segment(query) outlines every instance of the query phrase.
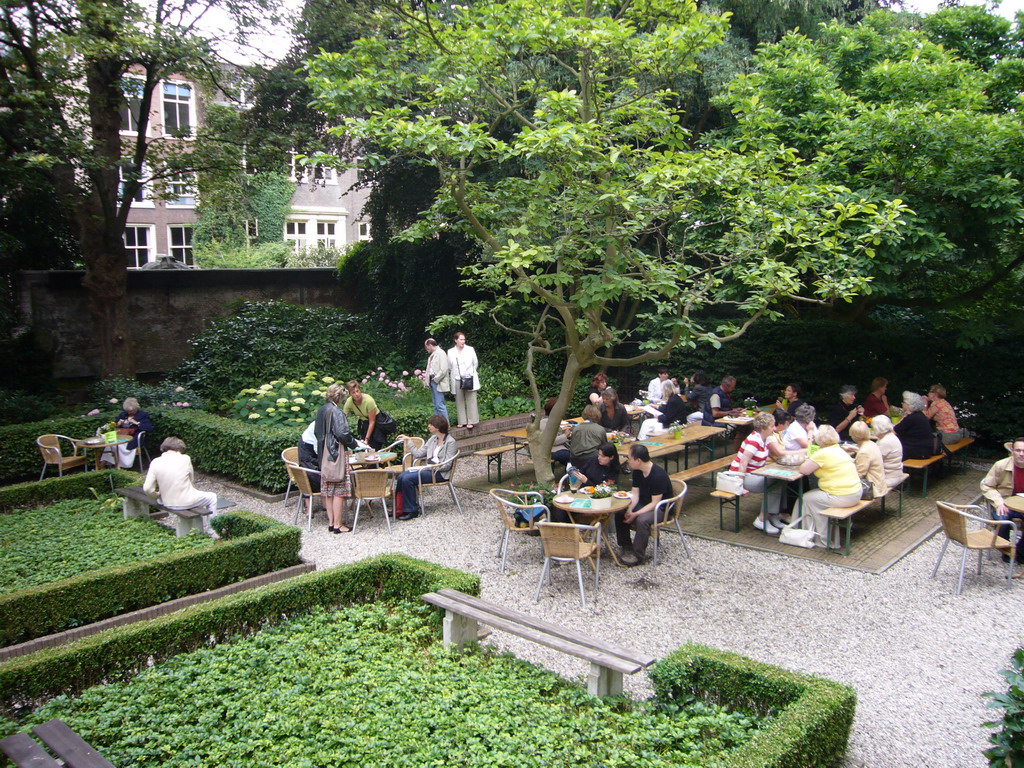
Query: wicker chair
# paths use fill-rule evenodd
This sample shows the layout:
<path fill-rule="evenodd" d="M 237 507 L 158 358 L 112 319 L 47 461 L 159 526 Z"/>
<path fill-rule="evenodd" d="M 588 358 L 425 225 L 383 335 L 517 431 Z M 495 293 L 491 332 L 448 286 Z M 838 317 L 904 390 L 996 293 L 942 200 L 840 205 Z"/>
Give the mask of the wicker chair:
<path fill-rule="evenodd" d="M 987 552 L 998 551 L 1009 556 L 1007 576 L 1007 587 L 1011 586 L 1011 578 L 1014 566 L 1013 545 L 1020 535 L 1017 523 L 1013 521 L 995 520 L 980 516 L 984 511 L 981 507 L 972 505 L 955 505 L 947 502 L 937 501 L 937 508 L 946 538 L 941 549 L 931 576 L 935 577 L 950 541 L 957 543 L 963 547 L 956 593 L 959 596 L 962 592 L 968 550 L 978 550 L 977 573 L 981 573 L 982 553 Z M 1010 541 L 998 534 L 1001 526 L 1010 526 L 1012 530 Z M 968 525 L 969 521 L 975 524 L 972 529 Z M 970 514 L 968 510 L 976 512 L 981 514 Z"/>
<path fill-rule="evenodd" d="M 586 526 L 577 524 L 541 522 L 536 525 L 540 531 L 545 558 L 541 576 L 535 594 L 535 602 L 539 602 L 541 589 L 546 580 L 550 585 L 551 566 L 552 562 L 575 562 L 582 605 L 585 610 L 587 606 L 581 564 L 581 560 L 589 560 L 595 572 L 595 597 L 599 586 L 600 568 L 601 530 L 599 525 Z"/>
<path fill-rule="evenodd" d="M 512 533 L 529 534 L 537 535 L 537 520 L 542 517 L 550 519 L 550 510 L 543 503 L 543 495 L 535 491 L 515 491 L 503 489 L 492 489 L 488 492 L 496 500 L 500 517 L 505 529 L 500 540 L 498 554 L 501 558 L 501 574 L 505 573 L 509 540 Z M 517 511 L 521 512 L 521 517 L 527 523 L 521 527 L 516 515 Z M 543 511 L 538 513 L 538 508 Z"/>
<path fill-rule="evenodd" d="M 411 451 L 403 453 L 401 466 L 402 472 L 411 468 L 416 460 Z M 418 437 L 409 437 L 408 439 L 412 442 L 413 448 L 417 450 L 423 447 L 425 443 L 424 438 Z M 395 447 L 400 447 L 404 448 L 404 441 L 397 441 L 388 448 Z"/>
<path fill-rule="evenodd" d="M 53 465 L 57 467 L 59 476 L 63 477 L 63 469 L 72 469 L 79 466 L 85 467 L 88 460 L 87 454 L 78 454 L 78 446 L 72 438 L 63 435 L 53 434 L 45 434 L 37 438 L 36 442 L 43 459 L 43 465 L 39 480 L 41 481 L 44 477 L 48 466 Z M 66 456 L 62 454 L 59 442 L 62 438 L 72 445 L 72 455 Z"/>
<path fill-rule="evenodd" d="M 307 509 L 307 530 L 311 530 L 313 512 L 312 508 L 313 498 L 321 493 L 313 491 L 310 482 L 310 475 L 320 475 L 317 471 L 304 468 L 297 464 L 285 463 L 290 480 L 295 486 L 299 493 L 293 524 L 296 524 L 304 501 Z"/>
<path fill-rule="evenodd" d="M 683 531 L 679 522 L 679 517 L 682 511 L 683 500 L 687 492 L 687 485 L 683 480 L 671 479 L 674 496 L 660 501 L 655 508 L 655 522 L 651 528 L 651 536 L 653 543 L 653 565 L 657 567 L 660 535 L 661 528 L 674 525 L 682 543 L 687 557 L 691 557 Z"/>
<path fill-rule="evenodd" d="M 459 455 L 457 451 L 448 463 L 440 465 L 432 465 L 425 463 L 425 458 L 413 461 L 411 469 L 431 469 L 431 479 L 425 482 L 421 474 L 417 478 L 418 488 L 418 497 L 420 501 L 420 506 L 425 514 L 425 508 L 423 490 L 427 488 L 447 487 L 460 514 L 462 513 L 461 505 L 455 491 L 454 480 Z M 448 478 L 442 478 L 440 473 L 446 473 Z"/>
<path fill-rule="evenodd" d="M 281 458 L 284 463 L 298 465 L 298 447 L 296 446 L 284 449 L 281 453 Z M 285 495 L 284 502 L 287 503 L 289 499 L 291 490 L 294 483 L 289 475 L 289 480 Z"/>
<path fill-rule="evenodd" d="M 357 500 L 351 527 L 353 533 L 355 532 L 359 517 L 360 508 L 363 500 L 367 500 L 368 504 L 371 500 L 378 499 L 383 503 L 384 517 L 390 535 L 391 532 L 391 516 L 388 511 L 387 500 L 393 495 L 390 481 L 393 475 L 388 469 L 366 469 L 351 472 L 353 498 Z"/>

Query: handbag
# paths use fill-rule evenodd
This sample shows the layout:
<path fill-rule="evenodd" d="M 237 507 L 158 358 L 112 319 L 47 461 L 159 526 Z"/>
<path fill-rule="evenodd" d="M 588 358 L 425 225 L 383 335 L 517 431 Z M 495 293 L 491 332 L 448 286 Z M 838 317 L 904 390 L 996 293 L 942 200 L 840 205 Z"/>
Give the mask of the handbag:
<path fill-rule="evenodd" d="M 867 479 L 862 477 L 860 480 L 862 492 L 861 497 L 862 500 L 874 500 L 874 491 L 873 486 Z"/>
<path fill-rule="evenodd" d="M 321 480 L 327 482 L 332 482 L 336 483 L 344 480 L 348 468 L 348 464 L 345 450 L 339 443 L 338 448 L 338 454 L 336 459 L 332 461 L 325 444 L 324 456 L 321 462 Z"/>
<path fill-rule="evenodd" d="M 117 436 L 126 436 L 130 437 L 136 435 L 136 428 L 130 427 L 120 427 L 116 429 Z"/>
<path fill-rule="evenodd" d="M 396 431 L 398 426 L 396 421 L 389 413 L 382 411 L 378 411 L 375 423 L 375 430 L 379 430 L 386 435 Z"/>
<path fill-rule="evenodd" d="M 737 495 L 741 495 L 744 490 L 743 482 L 745 474 L 738 472 L 723 471 L 716 474 L 716 491 L 723 491 Z"/>
<path fill-rule="evenodd" d="M 805 529 L 797 528 L 796 526 L 802 518 L 798 518 L 782 528 L 779 537 L 780 543 L 806 548 L 812 548 L 816 546 L 815 538 L 820 535 L 812 529 Z"/>
<path fill-rule="evenodd" d="M 473 390 L 473 376 L 464 376 L 460 378 L 460 390 Z"/>

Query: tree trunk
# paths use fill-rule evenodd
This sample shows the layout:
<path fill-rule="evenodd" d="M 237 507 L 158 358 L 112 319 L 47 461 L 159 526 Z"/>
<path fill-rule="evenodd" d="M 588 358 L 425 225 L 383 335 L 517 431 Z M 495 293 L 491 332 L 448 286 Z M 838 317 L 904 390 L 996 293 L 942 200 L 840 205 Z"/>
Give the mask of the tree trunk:
<path fill-rule="evenodd" d="M 568 404 L 571 400 L 582 368 L 571 353 L 567 353 L 559 396 L 550 414 L 543 433 L 539 428 L 539 420 L 535 419 L 527 426 L 527 434 L 537 482 L 554 487 L 554 478 L 550 461 L 553 444 L 559 430 L 561 421 L 565 418 Z"/>

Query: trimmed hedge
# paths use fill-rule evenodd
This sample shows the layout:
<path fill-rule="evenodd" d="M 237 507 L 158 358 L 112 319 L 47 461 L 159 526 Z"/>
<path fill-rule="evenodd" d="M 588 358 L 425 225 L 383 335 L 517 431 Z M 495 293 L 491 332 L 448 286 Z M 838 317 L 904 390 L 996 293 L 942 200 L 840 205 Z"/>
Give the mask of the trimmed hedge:
<path fill-rule="evenodd" d="M 120 488 L 141 485 L 143 477 L 137 473 L 125 470 L 107 470 L 98 472 L 82 472 L 78 471 L 62 477 L 55 476 L 39 481 L 31 481 L 0 488 L 0 513 L 5 513 L 17 509 L 45 506 L 58 501 L 71 499 L 92 498 L 94 493 L 98 496 L 110 493 L 112 488 Z"/>
<path fill-rule="evenodd" d="M 198 470 L 226 475 L 245 484 L 271 492 L 283 492 L 287 486 L 288 478 L 280 457 L 282 451 L 297 444 L 301 431 L 291 427 L 255 426 L 236 419 L 217 416 L 206 412 L 187 409 L 168 409 L 153 418 L 155 433 L 149 444 L 152 453 L 167 436 L 176 436 L 185 441 L 188 454 Z"/>
<path fill-rule="evenodd" d="M 10 425 L 0 426 L 0 445 L 4 445 L 4 460 L 0 465 L 0 484 L 20 481 L 38 477 L 43 464 L 40 452 L 35 442 L 38 437 L 45 434 L 61 434 L 74 438 L 81 438 L 93 436 L 97 428 L 110 419 L 108 414 L 101 414 L 94 416 L 80 416 L 56 418 Z M 67 451 L 67 444 L 62 442 L 61 449 Z M 48 473 L 56 473 L 56 468 L 49 468 Z M 77 469 L 73 472 L 81 472 Z"/>
<path fill-rule="evenodd" d="M 478 595 L 480 577 L 402 555 L 388 554 L 305 575 L 201 604 L 166 616 L 108 630 L 58 648 L 47 649 L 0 664 L 0 714 L 12 716 L 25 707 L 34 707 L 60 694 L 72 695 L 92 685 L 130 676 L 153 663 L 221 641 L 241 633 L 252 634 L 263 627 L 321 606 L 327 607 L 364 602 L 390 602 L 419 599 L 421 594 L 447 587 Z M 439 626 L 442 614 L 436 613 Z"/>
<path fill-rule="evenodd" d="M 26 588 L 0 596 L 0 646 L 6 646 L 189 595 L 209 590 L 299 563 L 301 533 L 298 529 L 250 512 L 234 512 L 214 517 L 210 524 L 225 538 L 203 549 L 174 553 L 145 561 L 96 570 L 56 582 Z"/>
<path fill-rule="evenodd" d="M 857 696 L 851 687 L 827 680 L 785 670 L 731 653 L 696 644 L 687 644 L 655 664 L 649 671 L 656 697 L 663 702 L 696 697 L 705 701 L 741 708 L 758 716 L 770 718 L 751 740 L 727 755 L 725 762 L 733 768 L 803 768 L 832 766 L 845 753 L 854 717 Z"/>

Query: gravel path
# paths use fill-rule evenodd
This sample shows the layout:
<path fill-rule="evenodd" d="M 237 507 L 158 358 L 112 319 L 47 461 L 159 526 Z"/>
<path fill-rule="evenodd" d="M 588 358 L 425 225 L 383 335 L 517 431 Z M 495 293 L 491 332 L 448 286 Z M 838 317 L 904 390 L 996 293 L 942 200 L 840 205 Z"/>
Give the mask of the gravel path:
<path fill-rule="evenodd" d="M 979 725 L 994 713 L 985 709 L 980 693 L 1004 688 L 999 673 L 1022 640 L 1024 616 L 1019 584 L 1005 590 L 996 564 L 985 564 L 981 578 L 970 574 L 962 597 L 953 595 L 960 552 L 950 549 L 936 580 L 929 577 L 943 537 L 936 536 L 880 576 L 689 537 L 692 558 L 686 559 L 674 535 L 665 538 L 657 570 L 649 564 L 631 570 L 604 566 L 598 603 L 585 611 L 580 607 L 574 569 L 556 571 L 553 586 L 544 588 L 539 604 L 532 601 L 542 562 L 539 540 L 524 536 L 513 537 L 505 576 L 495 555 L 502 527 L 488 495 L 459 490 L 463 513 L 452 507 L 446 492 L 438 488 L 429 495 L 426 516 L 395 525 L 389 537 L 379 507 L 373 519 L 362 515 L 355 535 L 329 535 L 322 512 L 314 517 L 313 532 L 303 532 L 302 556 L 323 568 L 385 552 L 399 552 L 480 574 L 483 598 L 661 657 L 688 640 L 700 642 L 784 667 L 850 684 L 858 693 L 857 715 L 845 768 L 901 768 L 905 767 L 966 768 L 988 765 L 982 754 L 988 732 Z M 585 662 L 497 632 L 490 642 L 571 678 L 585 678 Z M 295 503 L 266 503 L 205 478 L 199 483 L 251 510 L 291 523 Z M 628 693 L 640 697 L 651 693 L 644 675 L 627 678 Z M 482 458 L 459 462 L 464 477 L 484 474 Z"/>

